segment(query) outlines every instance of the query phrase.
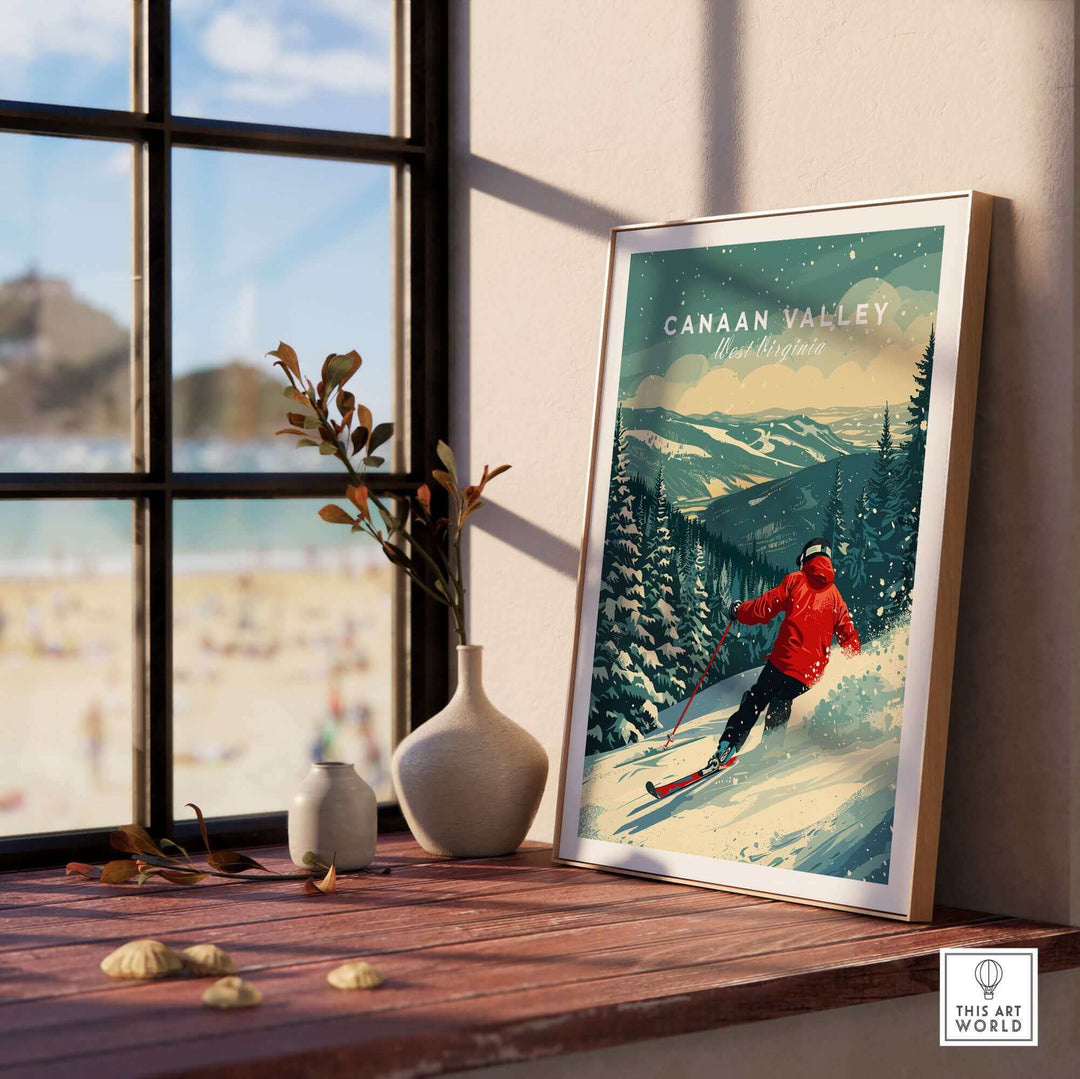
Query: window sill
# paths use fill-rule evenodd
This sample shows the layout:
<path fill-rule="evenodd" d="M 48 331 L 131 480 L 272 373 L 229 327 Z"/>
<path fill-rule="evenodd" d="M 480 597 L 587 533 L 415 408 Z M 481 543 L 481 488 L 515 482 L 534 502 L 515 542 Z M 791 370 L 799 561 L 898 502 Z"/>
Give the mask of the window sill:
<path fill-rule="evenodd" d="M 309 896 L 293 882 L 259 885 L 205 882 L 193 889 L 155 885 L 110 888 L 64 879 L 61 869 L 0 876 L 0 916 L 3 945 L 0 1021 L 5 1066 L 65 1075 L 96 1066 L 124 1075 L 205 1072 L 223 1076 L 264 1076 L 272 1060 L 275 1076 L 328 1074 L 425 1075 L 554 1055 L 936 990 L 939 948 L 945 946 L 1038 946 L 1041 973 L 1080 966 L 1080 929 L 940 908 L 933 924 L 918 926 L 719 892 L 550 865 L 550 848 L 533 844 L 510 858 L 457 862 L 426 856 L 406 834 L 380 839 L 378 863 L 394 865 L 392 875 L 347 877 L 333 896 Z M 179 947 L 210 940 L 230 950 L 243 975 L 262 989 L 264 1005 L 246 1012 L 212 1013 L 198 1003 L 207 981 L 110 982 L 99 971 L 98 962 L 117 942 L 150 936 Z M 344 993 L 328 987 L 324 977 L 340 960 L 363 957 L 375 962 L 387 981 L 377 992 Z M 284 850 L 276 847 L 258 855 L 270 867 L 287 864 Z"/>

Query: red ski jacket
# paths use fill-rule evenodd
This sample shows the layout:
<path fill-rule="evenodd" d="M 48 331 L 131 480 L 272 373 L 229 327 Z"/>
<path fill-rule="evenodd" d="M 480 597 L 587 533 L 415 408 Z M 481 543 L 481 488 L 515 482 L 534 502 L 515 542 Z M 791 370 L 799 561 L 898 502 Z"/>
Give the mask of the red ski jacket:
<path fill-rule="evenodd" d="M 856 654 L 861 650 L 860 640 L 847 606 L 834 582 L 834 570 L 830 559 L 822 554 L 809 559 L 800 570 L 787 575 L 779 585 L 753 600 L 742 602 L 737 611 L 737 621 L 746 625 L 764 624 L 783 611 L 784 615 L 769 661 L 782 672 L 810 686 L 820 678 L 828 661 L 834 634 L 845 653 Z"/>

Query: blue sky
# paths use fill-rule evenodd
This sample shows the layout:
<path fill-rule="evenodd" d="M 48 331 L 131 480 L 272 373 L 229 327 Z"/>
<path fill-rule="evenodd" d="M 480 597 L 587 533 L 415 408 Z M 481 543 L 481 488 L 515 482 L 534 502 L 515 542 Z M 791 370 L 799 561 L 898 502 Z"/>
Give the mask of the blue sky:
<path fill-rule="evenodd" d="M 357 348 L 365 358 L 360 393 L 378 413 L 389 409 L 389 169 L 379 166 L 176 149 L 173 162 L 174 370 L 177 374 L 236 358 L 256 363 L 282 338 L 292 343 L 312 367 L 329 352 Z M 389 0 L 173 0 L 173 112 L 215 118 L 386 132 L 389 118 Z M 34 266 L 42 273 L 68 278 L 79 296 L 130 324 L 130 152 L 125 145 L 0 134 L 0 165 L 5 177 L 5 197 L 0 204 L 0 281 Z M 0 97 L 127 109 L 130 57 L 129 0 L 4 0 L 5 33 L 0 40 Z"/>

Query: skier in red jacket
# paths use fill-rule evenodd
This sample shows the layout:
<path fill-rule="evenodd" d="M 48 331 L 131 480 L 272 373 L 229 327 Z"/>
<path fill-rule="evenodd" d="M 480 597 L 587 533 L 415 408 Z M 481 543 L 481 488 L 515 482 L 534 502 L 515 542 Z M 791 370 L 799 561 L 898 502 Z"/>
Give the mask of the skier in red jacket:
<path fill-rule="evenodd" d="M 741 747 L 762 712 L 768 707 L 764 732 L 783 731 L 789 719 L 793 700 L 820 679 L 828 660 L 833 636 L 848 654 L 857 654 L 862 646 L 847 605 L 835 584 L 830 545 L 822 538 L 815 538 L 806 543 L 797 560 L 798 570 L 786 576 L 780 584 L 752 601 L 730 603 L 728 617 L 745 625 L 764 624 L 783 612 L 783 619 L 770 656 L 755 684 L 744 693 L 740 706 L 728 720 L 717 749 L 706 768 L 722 767 Z"/>

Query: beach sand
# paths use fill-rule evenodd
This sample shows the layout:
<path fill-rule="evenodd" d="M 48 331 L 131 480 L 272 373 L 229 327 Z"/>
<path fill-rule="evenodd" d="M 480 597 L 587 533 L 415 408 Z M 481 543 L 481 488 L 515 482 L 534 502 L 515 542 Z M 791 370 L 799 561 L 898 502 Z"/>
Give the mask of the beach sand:
<path fill-rule="evenodd" d="M 391 569 L 377 562 L 356 567 L 343 564 L 281 570 L 177 572 L 174 581 L 174 791 L 177 818 L 191 816 L 183 803 L 196 802 L 208 817 L 283 810 L 313 759 L 351 760 L 383 801 L 392 797 L 388 761 L 392 746 Z M 118 825 L 132 820 L 132 587 L 127 575 L 0 580 L 0 669 L 5 701 L 0 723 L 5 751 L 0 768 L 0 835 Z"/>

